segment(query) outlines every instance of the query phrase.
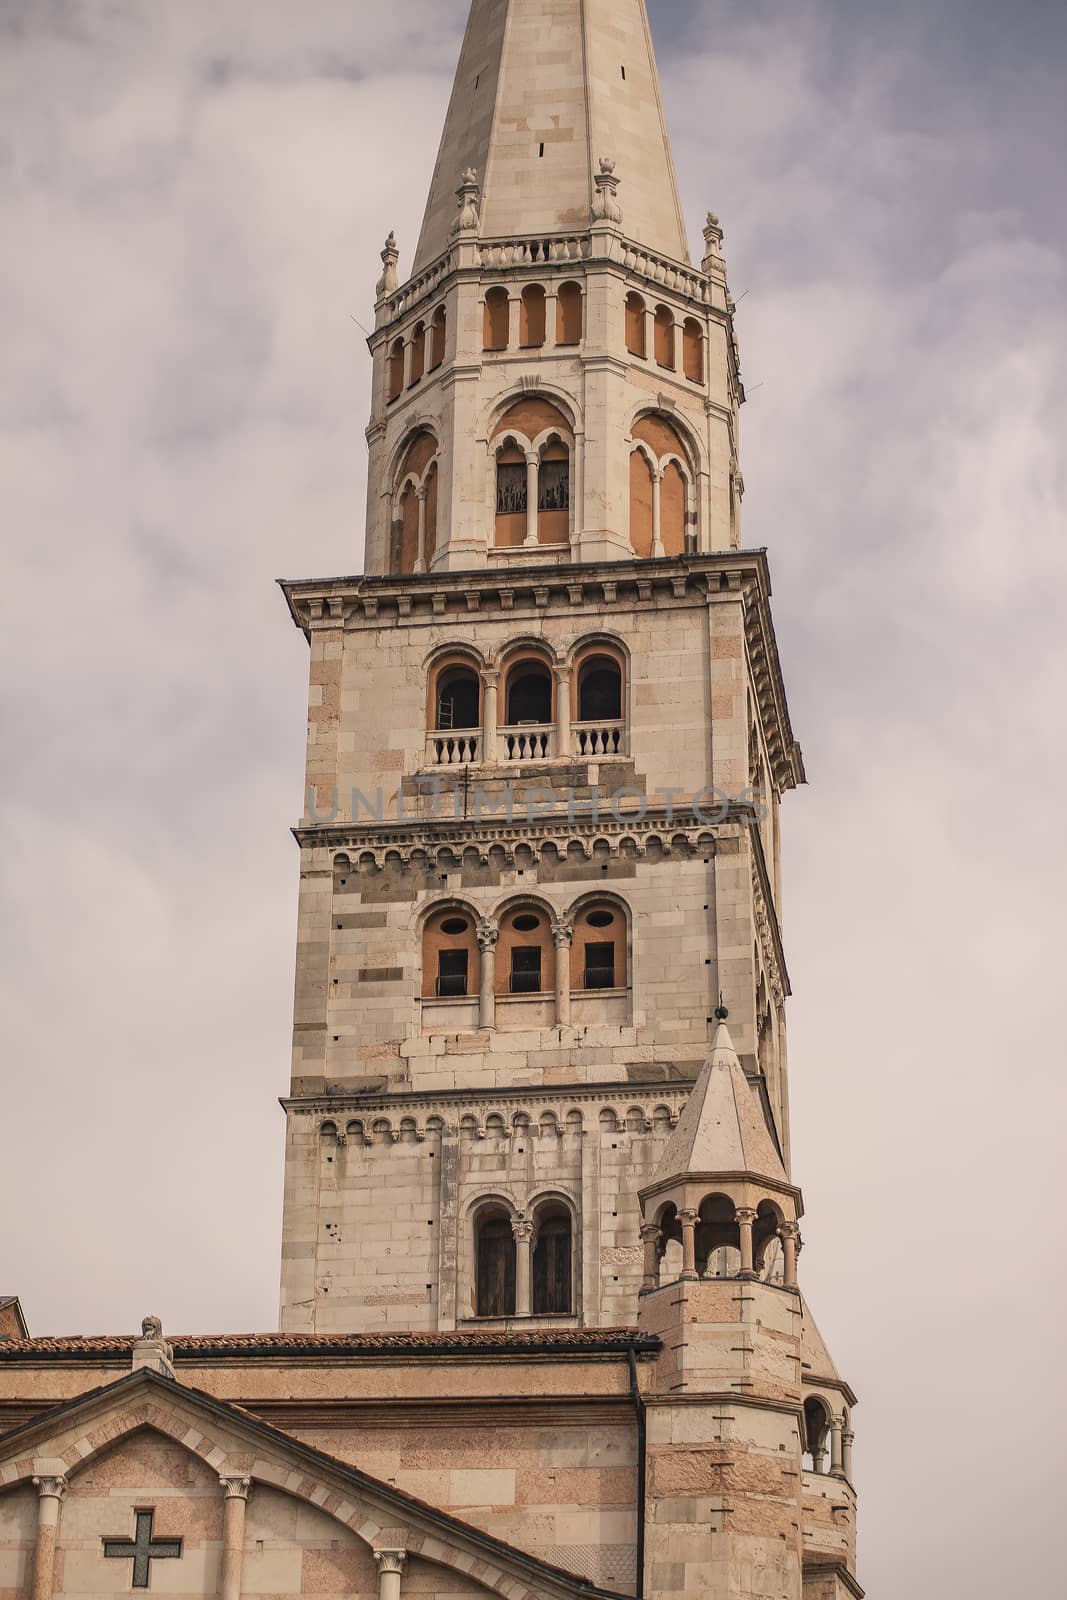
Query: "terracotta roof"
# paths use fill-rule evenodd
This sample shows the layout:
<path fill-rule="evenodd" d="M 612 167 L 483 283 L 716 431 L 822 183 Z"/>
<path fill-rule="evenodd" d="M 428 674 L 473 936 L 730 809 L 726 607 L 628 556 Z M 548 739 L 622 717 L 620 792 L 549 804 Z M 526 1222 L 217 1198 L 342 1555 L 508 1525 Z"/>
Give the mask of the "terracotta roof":
<path fill-rule="evenodd" d="M 633 1328 L 613 1329 L 521 1330 L 477 1330 L 453 1332 L 336 1334 L 294 1334 L 282 1333 L 167 1336 L 177 1362 L 220 1357 L 263 1356 L 334 1357 L 373 1355 L 421 1356 L 438 1355 L 464 1355 L 611 1354 L 633 1350 L 651 1353 L 659 1349 L 659 1339 Z M 0 1345 L 0 1361 L 40 1357 L 127 1358 L 137 1341 L 135 1335 L 99 1335 L 12 1340 Z"/>

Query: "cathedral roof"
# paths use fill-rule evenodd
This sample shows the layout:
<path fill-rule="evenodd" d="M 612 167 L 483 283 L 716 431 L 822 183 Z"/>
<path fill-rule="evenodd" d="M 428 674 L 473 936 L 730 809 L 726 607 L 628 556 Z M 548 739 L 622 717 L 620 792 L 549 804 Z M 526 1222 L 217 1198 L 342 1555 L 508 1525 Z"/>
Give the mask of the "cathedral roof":
<path fill-rule="evenodd" d="M 747 1173 L 784 1184 L 789 1182 L 761 1107 L 743 1072 L 724 1016 L 719 1020 L 707 1061 L 666 1148 L 649 1188 L 696 1174 Z"/>
<path fill-rule="evenodd" d="M 601 1355 L 659 1350 L 659 1339 L 633 1328 L 508 1331 L 502 1330 L 474 1330 L 467 1332 L 412 1332 L 341 1334 L 289 1334 L 177 1335 L 168 1337 L 176 1362 L 213 1358 L 261 1356 L 310 1358 L 348 1356 L 466 1354 L 504 1357 L 549 1354 Z M 0 1346 L 0 1362 L 31 1358 L 128 1358 L 137 1340 L 133 1335 L 98 1335 L 9 1340 Z"/>
<path fill-rule="evenodd" d="M 650 249 L 687 263 L 689 256 L 645 0 L 473 0 L 414 265 L 416 273 L 447 250 L 457 210 L 456 188 L 466 170 L 473 169 L 482 188 L 481 237 L 509 239 L 588 230 L 601 158 L 616 162 L 623 234 Z"/>

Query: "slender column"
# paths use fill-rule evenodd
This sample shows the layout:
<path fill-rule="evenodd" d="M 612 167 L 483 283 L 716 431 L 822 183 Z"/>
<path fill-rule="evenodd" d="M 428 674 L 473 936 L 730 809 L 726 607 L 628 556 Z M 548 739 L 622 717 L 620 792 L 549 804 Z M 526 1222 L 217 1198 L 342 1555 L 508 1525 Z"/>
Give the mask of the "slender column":
<path fill-rule="evenodd" d="M 433 358 L 433 341 L 434 331 L 432 321 L 427 324 L 424 337 L 424 346 L 423 369 L 424 375 L 431 370 Z"/>
<path fill-rule="evenodd" d="M 404 349 L 403 386 L 404 391 L 411 385 L 414 364 L 413 360 L 414 344 L 410 339 L 405 342 Z"/>
<path fill-rule="evenodd" d="M 526 454 L 527 476 L 527 530 L 524 544 L 528 547 L 538 544 L 538 519 L 539 473 L 540 459 L 537 453 L 530 452 Z"/>
<path fill-rule="evenodd" d="M 843 1477 L 843 1429 L 844 1425 L 842 1417 L 834 1417 L 831 1422 L 831 1455 L 830 1474 L 836 1477 Z"/>
<path fill-rule="evenodd" d="M 571 1018 L 571 954 L 574 930 L 573 922 L 564 917 L 553 923 L 553 934 L 556 957 L 556 1025 L 562 1027 L 569 1026 Z"/>
<path fill-rule="evenodd" d="M 654 470 L 652 478 L 652 554 L 654 558 L 662 558 L 665 554 L 662 539 L 661 494 L 662 476 L 662 470 L 657 466 Z"/>
<path fill-rule="evenodd" d="M 642 1293 L 652 1292 L 659 1287 L 660 1246 L 662 1235 L 660 1228 L 654 1224 L 644 1224 L 641 1229 L 640 1235 L 644 1250 L 644 1278 L 642 1288 Z"/>
<path fill-rule="evenodd" d="M 531 1315 L 532 1256 L 533 1222 L 527 1219 L 517 1218 L 511 1222 L 516 1243 L 516 1317 L 527 1317 Z"/>
<path fill-rule="evenodd" d="M 558 295 L 549 291 L 546 295 L 546 331 L 545 348 L 556 348 L 558 341 Z"/>
<path fill-rule="evenodd" d="M 556 753 L 560 758 L 570 758 L 571 752 L 571 670 L 567 665 L 554 668 L 556 683 L 557 707 L 557 727 L 558 749 Z"/>
<path fill-rule="evenodd" d="M 414 569 L 414 573 L 424 573 L 426 569 L 426 530 L 428 485 L 424 483 L 418 486 L 415 491 L 418 507 L 418 538 L 417 555 Z"/>
<path fill-rule="evenodd" d="M 849 1483 L 853 1483 L 853 1449 L 855 1436 L 853 1431 L 846 1427 L 842 1435 L 842 1474 Z"/>
<path fill-rule="evenodd" d="M 379 1574 L 379 1600 L 400 1600 L 402 1581 L 406 1560 L 406 1552 L 399 1550 L 384 1550 L 374 1552 Z"/>
<path fill-rule="evenodd" d="M 521 326 L 521 297 L 515 296 L 509 296 L 509 349 L 516 349 L 520 346 Z"/>
<path fill-rule="evenodd" d="M 52 1600 L 57 1536 L 60 1504 L 66 1491 L 67 1481 L 65 1475 L 34 1477 L 33 1482 L 38 1491 L 38 1518 L 35 1543 L 31 1600 Z"/>
<path fill-rule="evenodd" d="M 498 758 L 497 735 L 499 715 L 498 711 L 500 674 L 495 669 L 484 673 L 483 747 L 482 762 L 494 765 Z"/>
<path fill-rule="evenodd" d="M 676 318 L 672 325 L 672 337 L 673 369 L 676 373 L 681 370 L 682 356 L 681 344 L 683 331 L 681 324 Z"/>
<path fill-rule="evenodd" d="M 245 1515 L 251 1487 L 251 1478 L 247 1476 L 221 1476 L 219 1481 L 224 1493 L 224 1516 L 220 1595 L 220 1600 L 240 1600 L 244 1549 Z"/>
<path fill-rule="evenodd" d="M 480 1006 L 479 1024 L 481 1029 L 491 1029 L 495 1027 L 495 956 L 499 935 L 498 927 L 487 921 L 481 921 L 478 926 L 477 935 L 481 953 Z"/>
<path fill-rule="evenodd" d="M 654 308 L 646 305 L 645 316 L 646 320 L 645 333 L 645 349 L 646 359 L 651 362 L 655 362 L 656 346 L 656 324 Z"/>
<path fill-rule="evenodd" d="M 757 1214 L 752 1208 L 737 1208 L 736 1219 L 739 1227 L 741 1259 L 740 1276 L 750 1278 L 755 1276 L 754 1265 L 753 1229 Z"/>
<path fill-rule="evenodd" d="M 681 1276 L 682 1280 L 697 1280 L 696 1268 L 695 1235 L 698 1213 L 692 1210 L 683 1210 L 679 1214 L 682 1231 L 683 1263 Z"/>
<path fill-rule="evenodd" d="M 799 1231 L 796 1223 L 785 1223 L 778 1230 L 783 1245 L 784 1265 L 784 1288 L 795 1290 L 798 1286 L 797 1271 L 797 1259 L 799 1251 Z"/>

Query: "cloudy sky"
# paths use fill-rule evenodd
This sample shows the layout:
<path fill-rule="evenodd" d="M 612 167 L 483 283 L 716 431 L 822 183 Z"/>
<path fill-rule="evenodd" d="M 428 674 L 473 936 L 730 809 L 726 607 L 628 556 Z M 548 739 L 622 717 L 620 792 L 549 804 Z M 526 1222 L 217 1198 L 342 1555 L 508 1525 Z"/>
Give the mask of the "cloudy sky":
<path fill-rule="evenodd" d="M 677 156 L 694 240 L 708 205 L 723 216 L 750 400 L 745 416 L 746 542 L 772 549 L 780 641 L 812 784 L 786 807 L 795 1165 L 807 1197 L 805 1285 L 841 1365 L 861 1393 L 856 1460 L 864 1494 L 862 1575 L 875 1595 L 1059 1596 L 1066 1237 L 1059 1180 L 1067 1106 L 1062 1019 L 1067 555 L 1064 118 L 1067 13 L 1060 0 L 651 0 Z M 387 229 L 413 247 L 466 9 L 459 0 L 0 0 L 0 408 L 3 1112 L 0 1118 L 0 1292 L 20 1292 L 35 1332 L 130 1330 L 151 1310 L 174 1332 L 274 1327 L 294 934 L 306 661 L 273 579 L 359 570 L 369 363 L 362 337 Z"/>

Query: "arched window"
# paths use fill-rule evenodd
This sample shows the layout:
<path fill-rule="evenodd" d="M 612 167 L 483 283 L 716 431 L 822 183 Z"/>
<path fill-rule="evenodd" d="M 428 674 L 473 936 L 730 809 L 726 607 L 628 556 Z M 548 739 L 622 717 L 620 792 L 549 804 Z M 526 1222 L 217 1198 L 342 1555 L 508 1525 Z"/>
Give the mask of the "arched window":
<path fill-rule="evenodd" d="M 567 446 L 559 436 L 554 436 L 545 443 L 540 456 L 538 482 L 538 544 L 562 544 L 568 542 L 570 531 L 570 453 Z"/>
<path fill-rule="evenodd" d="M 403 338 L 397 338 L 391 348 L 389 358 L 387 388 L 387 402 L 392 403 L 402 394 L 404 383 L 405 348 Z"/>
<path fill-rule="evenodd" d="M 651 558 L 653 550 L 654 526 L 653 512 L 654 504 L 654 477 L 655 469 L 643 451 L 634 448 L 630 457 L 630 541 L 636 555 L 643 559 Z"/>
<path fill-rule="evenodd" d="M 740 1231 L 736 1218 L 736 1204 L 730 1197 L 719 1194 L 705 1197 L 699 1209 L 695 1243 L 698 1269 L 705 1275 L 721 1276 L 735 1276 L 740 1267 Z M 725 1251 L 730 1253 L 724 1257 L 721 1253 Z"/>
<path fill-rule="evenodd" d="M 424 925 L 423 938 L 423 997 L 427 999 L 457 999 L 478 995 L 480 981 L 480 949 L 473 915 L 461 907 L 446 907 L 429 917 Z"/>
<path fill-rule="evenodd" d="M 520 347 L 525 348 L 539 348 L 545 344 L 547 324 L 546 319 L 546 296 L 544 288 L 540 285 L 535 284 L 526 286 L 522 295 L 520 311 Z"/>
<path fill-rule="evenodd" d="M 438 675 L 436 686 L 436 731 L 480 729 L 482 720 L 481 699 L 481 679 L 472 667 L 456 665 L 447 667 Z"/>
<path fill-rule="evenodd" d="M 647 326 L 646 305 L 642 295 L 635 293 L 629 293 L 625 301 L 626 346 L 629 353 L 642 358 L 647 358 Z"/>
<path fill-rule="evenodd" d="M 704 380 L 704 365 L 703 334 L 700 324 L 694 319 L 686 319 L 683 328 L 683 365 L 685 376 L 691 381 L 702 384 Z"/>
<path fill-rule="evenodd" d="M 536 1214 L 532 1280 L 534 1315 L 570 1315 L 573 1311 L 573 1253 L 571 1216 L 566 1206 L 558 1202 L 551 1202 L 540 1208 Z"/>
<path fill-rule="evenodd" d="M 576 918 L 571 951 L 571 988 L 575 992 L 623 989 L 628 985 L 628 934 L 626 918 L 620 906 L 611 900 L 583 906 Z"/>
<path fill-rule="evenodd" d="M 516 1243 L 510 1215 L 501 1205 L 483 1208 L 475 1220 L 476 1287 L 475 1302 L 477 1316 L 501 1318 L 516 1316 Z"/>
<path fill-rule="evenodd" d="M 583 337 L 583 295 L 581 286 L 577 283 L 569 282 L 561 285 L 558 291 L 557 304 L 557 343 L 562 346 L 579 345 Z"/>
<path fill-rule="evenodd" d="M 540 995 L 553 992 L 555 987 L 554 944 L 548 914 L 537 905 L 523 905 L 508 910 L 500 920 L 500 934 L 496 958 L 496 993 L 506 995 Z"/>
<path fill-rule="evenodd" d="M 589 722 L 621 720 L 623 716 L 622 696 L 623 692 L 622 671 L 618 660 L 606 655 L 594 655 L 584 659 L 579 668 L 577 680 L 578 708 L 578 722 Z"/>
<path fill-rule="evenodd" d="M 805 1437 L 805 1456 L 810 1458 L 811 1470 L 819 1474 L 825 1470 L 828 1441 L 831 1423 L 831 1415 L 824 1401 L 817 1396 L 810 1396 L 804 1403 Z"/>
<path fill-rule="evenodd" d="M 502 287 L 496 287 L 487 292 L 484 305 L 484 330 L 483 343 L 486 351 L 503 351 L 508 349 L 510 328 L 510 309 L 508 291 Z"/>
<path fill-rule="evenodd" d="M 656 308 L 655 319 L 655 358 L 658 365 L 669 370 L 674 370 L 676 365 L 675 350 L 675 321 L 673 313 L 668 306 L 661 305 Z"/>
<path fill-rule="evenodd" d="M 547 664 L 538 660 L 526 659 L 515 664 L 509 671 L 506 692 L 506 720 L 509 727 L 535 726 L 546 727 L 554 722 L 553 674 Z"/>
<path fill-rule="evenodd" d="M 426 329 L 424 322 L 418 322 L 415 327 L 412 334 L 412 351 L 410 375 L 408 386 L 413 387 L 423 378 L 425 365 Z"/>
<path fill-rule="evenodd" d="M 676 462 L 668 462 L 664 468 L 661 487 L 660 524 L 660 537 L 665 557 L 685 555 L 688 509 L 688 496 L 686 480 Z"/>
<path fill-rule="evenodd" d="M 529 477 L 525 452 L 510 438 L 497 453 L 495 543 L 498 548 L 523 545 L 528 531 L 528 511 Z"/>
<path fill-rule="evenodd" d="M 436 311 L 432 321 L 430 370 L 435 370 L 443 364 L 445 357 L 447 322 L 446 310 L 444 306 L 439 306 Z"/>

